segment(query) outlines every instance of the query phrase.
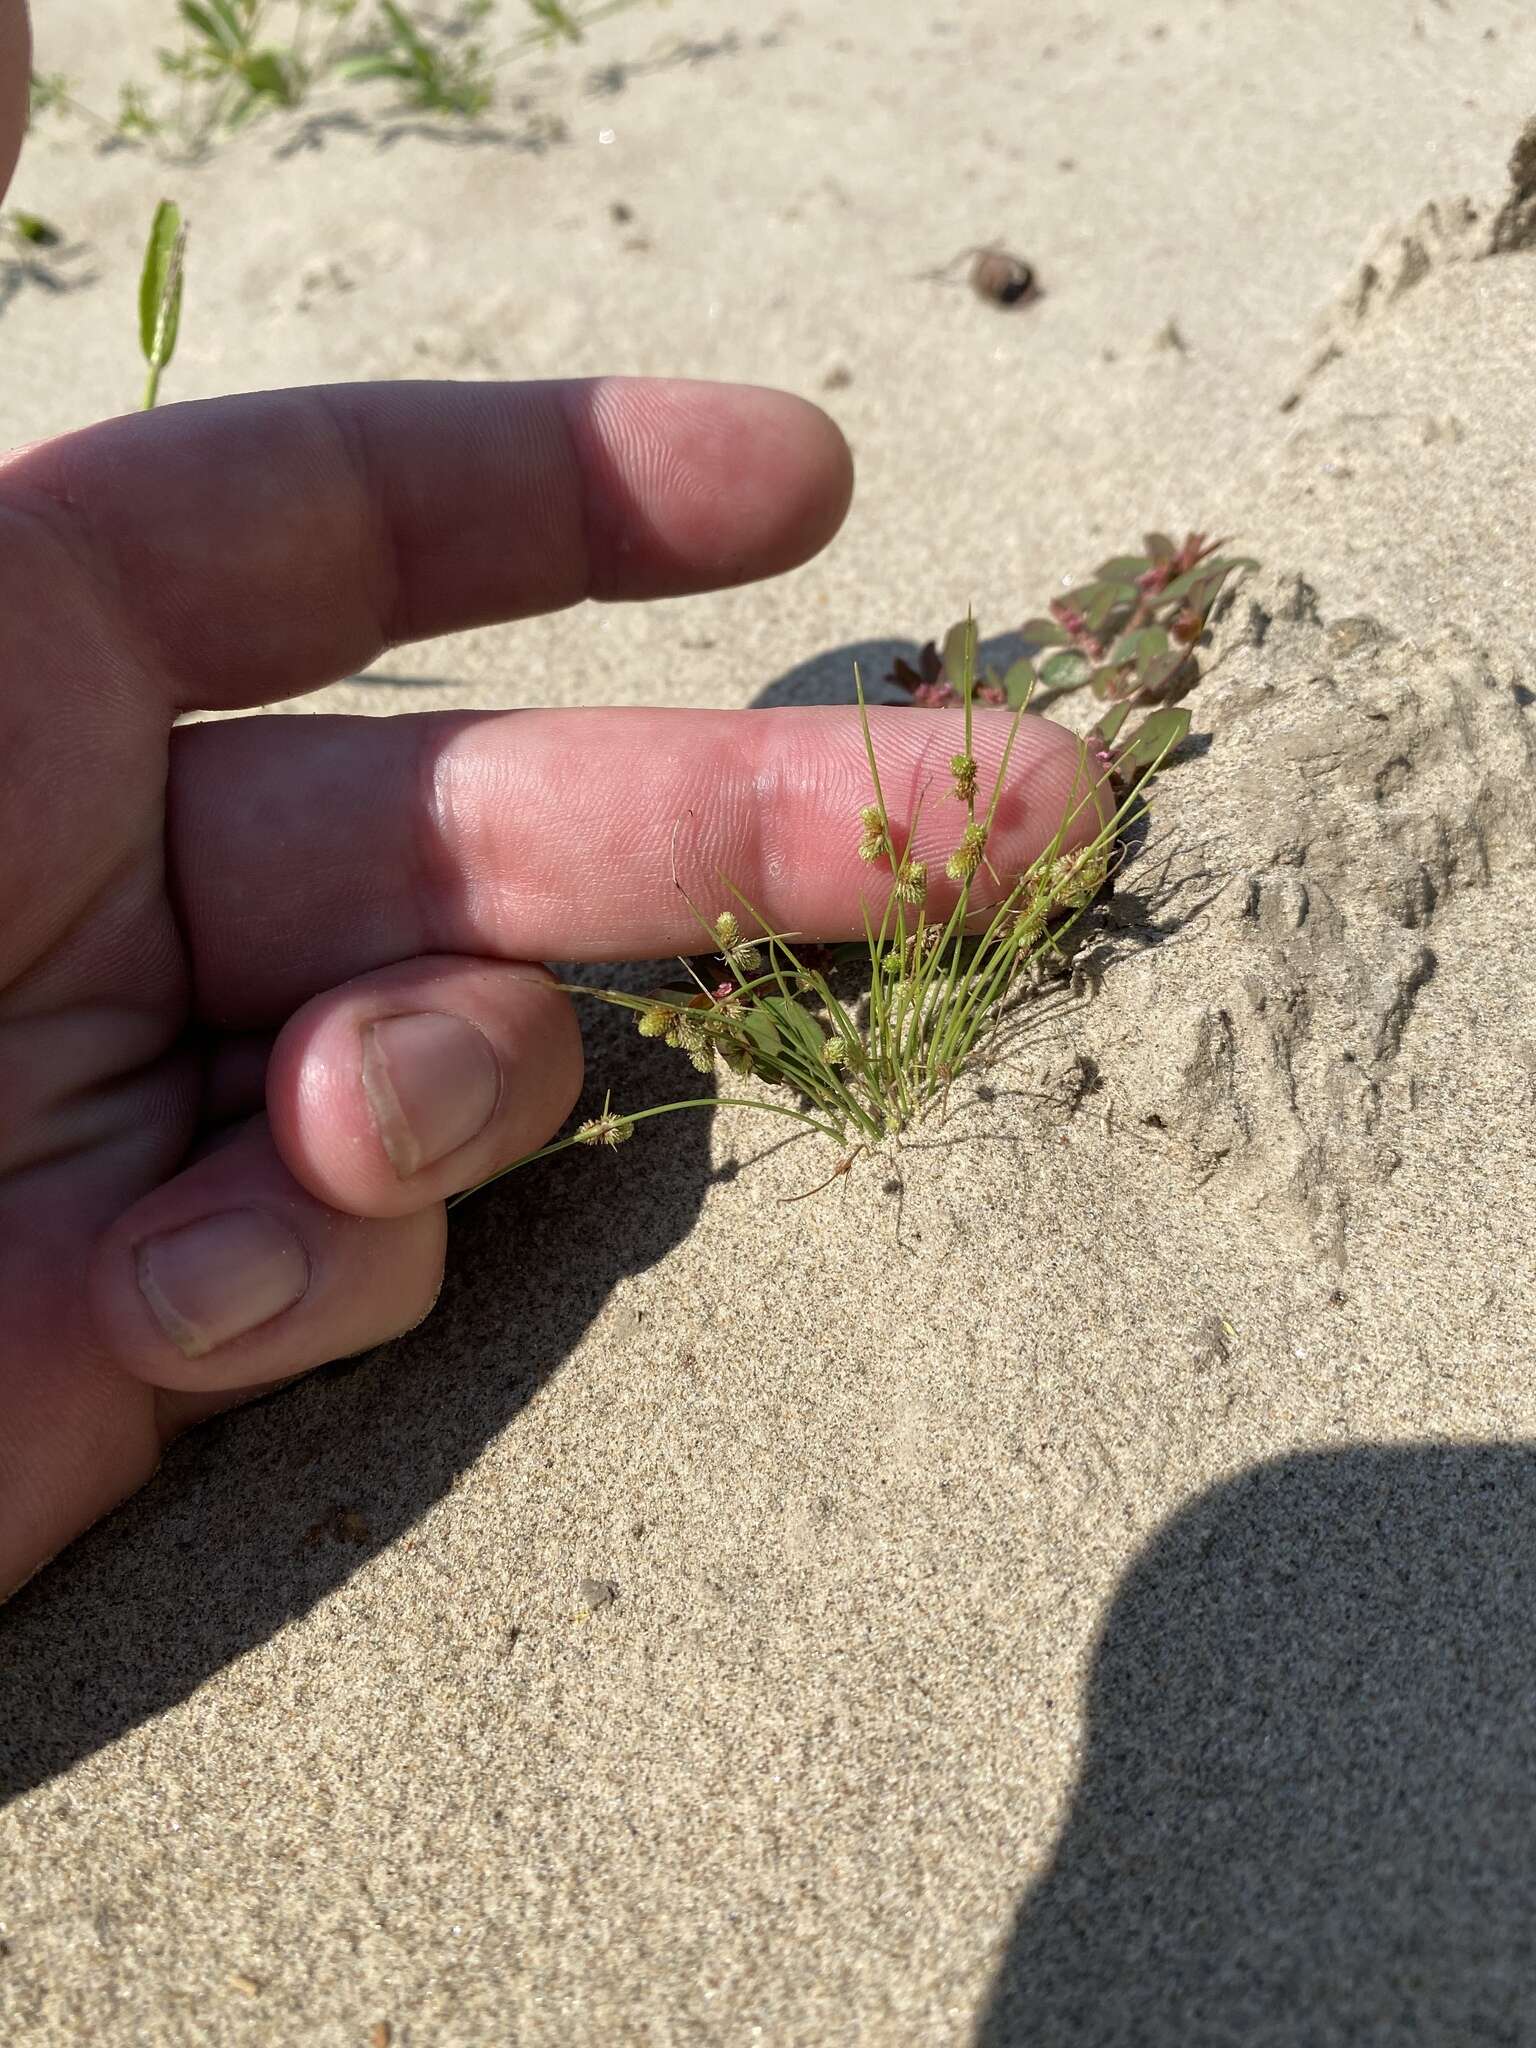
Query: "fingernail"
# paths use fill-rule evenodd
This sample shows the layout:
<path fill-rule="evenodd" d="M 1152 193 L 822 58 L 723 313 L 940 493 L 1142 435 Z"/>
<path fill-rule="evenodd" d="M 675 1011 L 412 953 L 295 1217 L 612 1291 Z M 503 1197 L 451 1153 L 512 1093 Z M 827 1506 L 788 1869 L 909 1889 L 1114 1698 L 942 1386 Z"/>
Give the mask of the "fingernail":
<path fill-rule="evenodd" d="M 422 1013 L 386 1018 L 366 1028 L 362 1035 L 362 1080 L 381 1143 L 399 1178 L 403 1180 L 452 1153 L 483 1131 L 494 1112 L 501 1094 L 501 1071 L 495 1054 L 482 1032 L 462 1019 L 442 1013 Z"/>
<path fill-rule="evenodd" d="M 216 1215 L 141 1242 L 135 1254 L 140 1291 L 167 1336 L 187 1358 L 199 1358 L 268 1321 L 296 1303 L 306 1291 L 310 1277 L 308 1257 L 298 1238 L 274 1217 L 257 1210 L 237 1210 Z"/>

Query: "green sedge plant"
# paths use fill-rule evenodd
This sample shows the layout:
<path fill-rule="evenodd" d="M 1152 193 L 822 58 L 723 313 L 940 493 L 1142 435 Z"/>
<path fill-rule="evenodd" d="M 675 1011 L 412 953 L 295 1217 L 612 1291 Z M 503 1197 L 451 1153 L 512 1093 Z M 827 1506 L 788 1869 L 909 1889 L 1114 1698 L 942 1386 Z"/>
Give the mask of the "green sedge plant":
<path fill-rule="evenodd" d="M 508 1170 L 581 1146 L 618 1148 L 642 1121 L 683 1109 L 746 1105 L 792 1120 L 840 1148 L 833 1179 L 946 1102 L 955 1079 L 990 1053 L 1019 996 L 1068 969 L 1084 918 L 1109 894 L 1129 836 L 1146 815 L 1152 780 L 1189 731 L 1190 713 L 1165 701 L 1172 673 L 1157 674 L 1148 687 L 1134 681 L 1135 653 L 1116 665 L 1120 695 L 1084 739 L 1077 797 L 1047 847 L 1020 873 L 1000 872 L 990 858 L 997 815 L 1022 720 L 1041 694 L 1058 694 L 1027 656 L 1001 676 L 979 670 L 977 625 L 969 618 L 951 630 L 933 660 L 946 688 L 914 700 L 963 708 L 964 748 L 952 758 L 944 806 L 955 806 L 956 828 L 944 873 L 956 889 L 948 912 L 930 914 L 930 868 L 914 853 L 923 800 L 905 824 L 894 820 L 884 794 L 862 680 L 855 670 L 855 686 L 869 771 L 869 800 L 857 819 L 857 851 L 879 883 L 877 902 L 865 901 L 863 943 L 829 948 L 800 945 L 768 924 L 725 876 L 716 905 L 702 906 L 678 886 L 715 961 L 705 973 L 685 959 L 683 983 L 643 995 L 567 984 L 568 992 L 629 1010 L 642 1037 L 678 1051 L 699 1072 L 769 1084 L 763 1096 L 699 1095 L 627 1113 L 611 1106 Z M 997 773 L 984 793 L 972 744 L 974 708 L 1000 699 L 1014 710 Z M 1153 615 L 1180 601 L 1159 589 L 1142 595 Z M 1099 820 L 1087 843 L 1069 844 L 1085 811 Z M 1212 602 L 1237 562 L 1199 592 Z M 1180 643 L 1181 662 L 1192 659 L 1193 641 Z"/>
<path fill-rule="evenodd" d="M 1116 559 L 1022 630 L 1045 658 L 1020 657 L 1005 673 L 978 670 L 979 634 L 971 616 L 921 652 L 917 669 L 898 661 L 892 677 L 919 706 L 961 706 L 964 745 L 950 760 L 946 800 L 961 807 L 945 872 L 955 891 L 947 913 L 930 915 L 930 868 L 915 852 L 925 796 L 904 824 L 893 819 L 884 794 L 862 679 L 855 668 L 856 697 L 868 768 L 870 801 L 859 811 L 857 853 L 879 882 L 878 918 L 866 897 L 862 946 L 801 947 L 770 925 L 723 875 L 719 908 L 699 905 L 672 876 L 716 963 L 707 976 L 683 959 L 687 983 L 643 994 L 562 984 L 567 990 L 632 1012 L 640 1036 L 681 1053 L 697 1072 L 765 1083 L 773 1093 L 751 1097 L 698 1095 L 632 1112 L 603 1111 L 505 1171 L 581 1146 L 617 1149 L 643 1120 L 685 1109 L 742 1105 L 787 1118 L 840 1146 L 833 1179 L 946 1101 L 957 1077 L 989 1052 L 1017 996 L 1069 965 L 1083 918 L 1110 893 L 1127 838 L 1147 814 L 1151 782 L 1189 731 L 1190 713 L 1168 701 L 1199 678 L 1195 650 L 1223 586 L 1244 563 L 1191 534 L 1184 543 Z M 1112 701 L 1084 740 L 1073 805 L 1043 851 L 1019 874 L 1001 873 L 990 858 L 996 821 L 1021 723 L 1039 695 L 1059 696 L 1088 682 Z M 162 200 L 151 223 L 139 288 L 140 345 L 149 371 L 142 405 L 152 409 L 177 343 L 188 230 L 175 203 Z M 984 799 L 972 740 L 977 703 L 1014 711 L 997 770 Z M 1060 641 L 1091 665 L 1083 676 L 1062 674 Z M 1168 631 L 1151 622 L 1173 614 L 1167 649 L 1127 636 Z M 1069 845 L 1085 812 L 1099 821 L 1087 843 Z"/>

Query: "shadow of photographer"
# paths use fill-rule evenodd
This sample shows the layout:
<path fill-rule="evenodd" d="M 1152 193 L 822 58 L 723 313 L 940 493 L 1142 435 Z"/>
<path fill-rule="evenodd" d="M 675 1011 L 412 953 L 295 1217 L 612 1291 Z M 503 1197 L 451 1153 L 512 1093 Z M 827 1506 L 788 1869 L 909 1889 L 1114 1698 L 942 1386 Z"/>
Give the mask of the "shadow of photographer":
<path fill-rule="evenodd" d="M 1179 1514 L 1149 1545 L 1118 1591 L 1100 1636 L 1087 1702 L 1085 1763 L 1051 1866 L 1026 1897 L 976 2036 L 977 2048 L 1215 2048 L 1215 2043 L 1304 2048 L 1373 2041 L 1431 2048 L 1536 2040 L 1536 1451 L 1526 1446 L 1363 1448 L 1282 1458 L 1218 1487 Z"/>

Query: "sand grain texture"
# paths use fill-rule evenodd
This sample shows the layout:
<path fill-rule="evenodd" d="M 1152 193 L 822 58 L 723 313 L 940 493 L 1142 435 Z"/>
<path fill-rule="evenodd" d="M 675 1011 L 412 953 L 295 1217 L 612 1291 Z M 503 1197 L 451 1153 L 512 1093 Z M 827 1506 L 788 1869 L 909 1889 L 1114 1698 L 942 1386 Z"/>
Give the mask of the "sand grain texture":
<path fill-rule="evenodd" d="M 450 144 L 389 121 L 257 131 L 193 172 L 38 134 L 13 196 L 69 226 L 49 284 L 6 273 L 0 339 L 10 436 L 49 433 L 131 401 L 133 272 L 150 203 L 170 178 L 195 224 L 176 397 L 311 378 L 661 370 L 756 377 L 825 397 L 856 444 L 860 500 L 829 555 L 778 586 L 670 605 L 591 612 L 404 652 L 312 701 L 334 711 L 601 701 L 725 705 L 817 699 L 965 609 L 999 633 L 1147 524 L 1219 527 L 1265 563 L 1223 622 L 1194 730 L 1078 987 L 1042 995 L 940 1125 L 813 1202 L 784 1206 L 827 1162 L 736 1110 L 521 1177 L 463 1213 L 442 1306 L 423 1331 L 210 1429 L 0 1616 L 0 2039 L 33 2042 L 409 2044 L 1084 2044 L 1084 2048 L 1536 2039 L 1536 1439 L 1529 1215 L 1536 1177 L 1532 930 L 1536 270 L 1505 168 L 1530 106 L 1536 26 L 1518 6 L 911 3 L 772 10 L 678 3 L 528 74 L 489 142 Z M 38 54 L 101 95 L 156 7 L 52 0 Z M 1044 298 L 1011 314 L 916 275 L 994 235 L 1038 266 Z M 592 1075 L 628 1103 L 666 1099 L 682 1075 L 605 1013 L 591 1020 Z M 534 149 L 532 123 L 556 113 L 570 140 Z"/>

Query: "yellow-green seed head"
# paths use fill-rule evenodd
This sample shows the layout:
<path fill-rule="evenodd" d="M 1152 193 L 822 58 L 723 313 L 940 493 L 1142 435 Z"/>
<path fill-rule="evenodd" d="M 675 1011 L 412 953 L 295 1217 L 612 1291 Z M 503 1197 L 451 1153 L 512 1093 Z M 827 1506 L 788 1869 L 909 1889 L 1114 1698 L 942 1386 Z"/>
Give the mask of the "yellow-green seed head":
<path fill-rule="evenodd" d="M 953 794 L 958 800 L 969 803 L 974 801 L 977 792 L 978 776 L 977 763 L 972 755 L 960 753 L 951 758 L 950 766 L 954 782 Z"/>
<path fill-rule="evenodd" d="M 969 881 L 977 872 L 984 854 L 987 836 L 985 827 L 974 821 L 965 828 L 959 845 L 946 864 L 946 872 L 951 879 L 960 882 Z"/>
<path fill-rule="evenodd" d="M 844 1064 L 847 1057 L 846 1043 L 841 1037 L 833 1036 L 824 1041 L 821 1052 L 821 1057 L 824 1064 L 834 1068 Z"/>
<path fill-rule="evenodd" d="M 645 1038 L 667 1037 L 675 1027 L 677 1013 L 668 1005 L 654 1003 L 640 1013 L 637 1024 L 638 1033 Z"/>
<path fill-rule="evenodd" d="M 625 1118 L 608 1112 L 601 1116 L 584 1123 L 575 1134 L 577 1142 L 594 1146 L 600 1144 L 614 1150 L 633 1135 L 633 1123 Z"/>
<path fill-rule="evenodd" d="M 895 893 L 899 900 L 914 906 L 921 906 L 926 898 L 928 883 L 927 863 L 908 859 L 902 861 L 896 872 Z"/>
<path fill-rule="evenodd" d="M 1108 869 L 1109 854 L 1107 846 L 1088 846 L 1063 857 L 1056 862 L 1050 885 L 1052 899 L 1057 906 L 1079 908 L 1091 902 L 1102 886 Z"/>
<path fill-rule="evenodd" d="M 861 809 L 860 818 L 863 837 L 859 849 L 859 856 L 863 861 L 872 862 L 879 859 L 887 849 L 887 836 L 884 818 L 878 806 L 868 806 Z"/>
<path fill-rule="evenodd" d="M 734 914 L 728 910 L 723 912 L 716 918 L 713 929 L 718 944 L 723 952 L 727 952 L 736 945 L 740 937 L 740 930 L 738 922 Z"/>
<path fill-rule="evenodd" d="M 706 1042 L 706 1028 L 698 1012 L 690 1011 L 679 1013 L 676 1028 L 676 1043 L 691 1055 L 703 1050 Z"/>

